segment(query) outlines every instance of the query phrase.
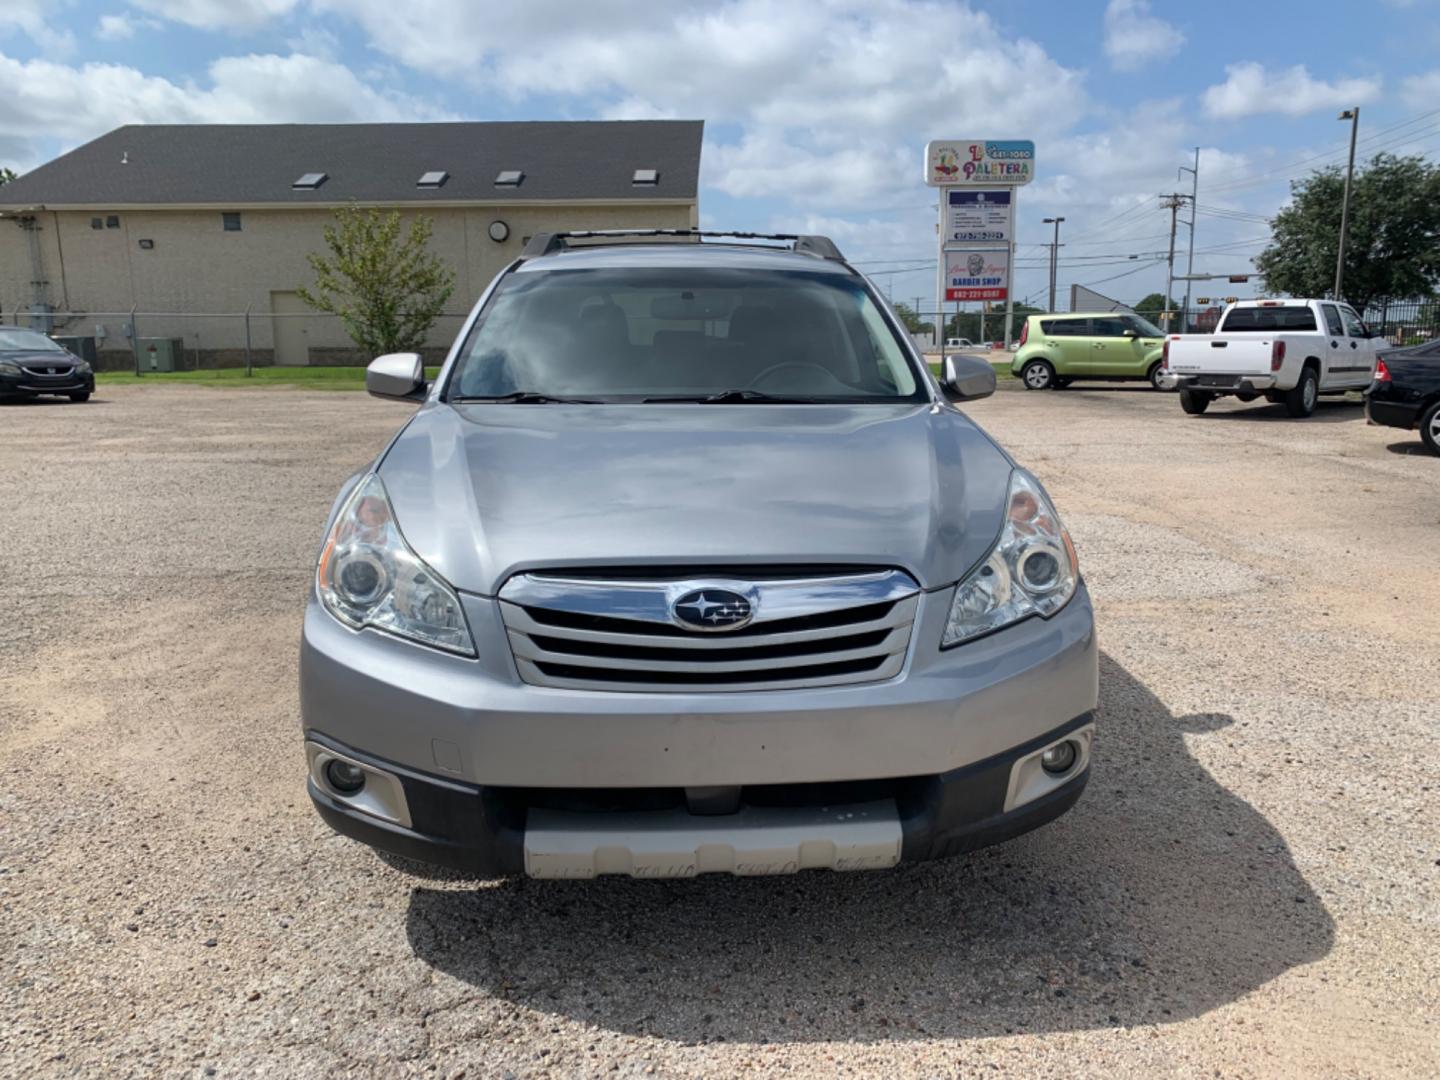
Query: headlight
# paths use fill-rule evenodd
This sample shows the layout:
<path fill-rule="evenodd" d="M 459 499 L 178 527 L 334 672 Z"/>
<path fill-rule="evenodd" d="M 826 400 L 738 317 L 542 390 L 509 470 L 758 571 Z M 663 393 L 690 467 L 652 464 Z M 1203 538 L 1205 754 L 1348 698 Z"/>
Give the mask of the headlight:
<path fill-rule="evenodd" d="M 1078 564 L 1071 539 L 1039 481 L 1019 468 L 1012 475 L 1007 501 L 1007 517 L 998 542 L 985 561 L 958 585 L 941 642 L 941 648 L 952 646 L 1035 614 L 1047 617 L 1060 610 L 1073 595 L 1078 583 Z"/>
<path fill-rule="evenodd" d="M 370 474 L 357 485 L 336 519 L 321 554 L 316 573 L 316 593 L 326 610 L 354 629 L 369 626 L 449 651 L 475 657 L 475 648 L 459 600 L 453 589 L 411 551 L 398 529 L 383 485 L 377 474 Z"/>
<path fill-rule="evenodd" d="M 76 360 L 73 366 L 75 374 L 85 375 L 89 374 L 91 370 L 91 365 L 87 362 L 83 360 Z"/>
<path fill-rule="evenodd" d="M 17 364 L 7 361 L 0 361 L 0 374 L 12 376 L 17 376 L 21 374 L 21 369 Z"/>

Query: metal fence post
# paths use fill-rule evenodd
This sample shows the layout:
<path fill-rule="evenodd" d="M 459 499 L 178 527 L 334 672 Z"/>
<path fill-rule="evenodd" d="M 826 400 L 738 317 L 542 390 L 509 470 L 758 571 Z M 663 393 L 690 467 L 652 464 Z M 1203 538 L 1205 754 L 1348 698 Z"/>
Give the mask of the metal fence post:
<path fill-rule="evenodd" d="M 252 377 L 251 331 L 250 316 L 252 305 L 247 305 L 244 315 L 245 341 L 245 371 L 246 377 Z"/>
<path fill-rule="evenodd" d="M 129 314 L 130 334 L 135 372 L 136 377 L 142 375 L 141 368 L 140 355 L 138 345 L 138 332 L 135 317 L 135 306 L 133 304 Z"/>

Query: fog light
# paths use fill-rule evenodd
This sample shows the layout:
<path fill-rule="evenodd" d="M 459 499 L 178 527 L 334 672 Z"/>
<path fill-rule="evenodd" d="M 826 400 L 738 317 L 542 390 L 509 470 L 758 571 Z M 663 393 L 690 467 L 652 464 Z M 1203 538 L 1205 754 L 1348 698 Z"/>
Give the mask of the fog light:
<path fill-rule="evenodd" d="M 1062 774 L 1068 771 L 1074 764 L 1077 758 L 1077 744 L 1069 739 L 1046 750 L 1041 757 L 1041 763 L 1044 770 L 1052 774 Z"/>
<path fill-rule="evenodd" d="M 366 778 L 364 770 L 348 762 L 332 758 L 325 766 L 325 779 L 334 790 L 342 794 L 349 795 L 357 793 L 364 787 Z"/>

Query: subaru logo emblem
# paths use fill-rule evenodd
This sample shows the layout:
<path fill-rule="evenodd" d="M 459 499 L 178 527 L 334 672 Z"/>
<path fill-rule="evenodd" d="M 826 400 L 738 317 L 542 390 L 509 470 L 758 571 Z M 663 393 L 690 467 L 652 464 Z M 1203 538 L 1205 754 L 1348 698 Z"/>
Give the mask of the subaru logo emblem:
<path fill-rule="evenodd" d="M 725 588 L 707 587 L 686 592 L 671 604 L 671 613 L 674 620 L 687 629 L 706 631 L 726 631 L 738 629 L 751 621 L 755 610 L 752 601 L 743 594 Z"/>

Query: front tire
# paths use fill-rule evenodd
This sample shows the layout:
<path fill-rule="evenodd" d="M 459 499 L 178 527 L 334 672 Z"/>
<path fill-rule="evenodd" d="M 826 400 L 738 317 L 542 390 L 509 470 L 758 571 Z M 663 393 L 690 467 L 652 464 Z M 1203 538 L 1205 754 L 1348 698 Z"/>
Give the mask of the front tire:
<path fill-rule="evenodd" d="M 1027 390 L 1037 390 L 1052 389 L 1056 381 L 1054 369 L 1046 360 L 1035 360 L 1027 363 L 1022 369 L 1021 378 Z"/>
<path fill-rule="evenodd" d="M 1440 455 L 1440 400 L 1428 407 L 1422 416 L 1420 423 L 1420 431 L 1422 442 L 1433 454 Z"/>
<path fill-rule="evenodd" d="M 1182 388 L 1179 392 L 1179 399 L 1183 412 L 1189 415 L 1200 415 L 1204 413 L 1214 399 L 1214 395 L 1203 391 L 1197 391 L 1187 388 Z"/>
<path fill-rule="evenodd" d="M 1288 414 L 1294 418 L 1306 418 L 1314 413 L 1318 399 L 1318 377 L 1314 367 L 1307 367 L 1302 371 L 1300 379 L 1296 386 L 1286 393 L 1285 404 Z"/>
<path fill-rule="evenodd" d="M 68 395 L 71 402 L 76 403 L 84 403 L 88 401 L 91 396 L 90 392 L 77 392 Z"/>

